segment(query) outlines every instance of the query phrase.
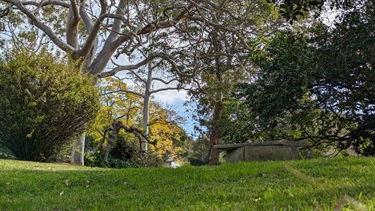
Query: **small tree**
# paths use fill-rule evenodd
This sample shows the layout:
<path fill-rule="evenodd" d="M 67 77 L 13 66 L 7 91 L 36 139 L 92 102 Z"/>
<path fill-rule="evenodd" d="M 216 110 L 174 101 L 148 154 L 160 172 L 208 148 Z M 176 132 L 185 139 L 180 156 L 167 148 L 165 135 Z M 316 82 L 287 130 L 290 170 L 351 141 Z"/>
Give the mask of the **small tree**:
<path fill-rule="evenodd" d="M 30 51 L 13 52 L 11 56 L 7 56 L 0 64 L 0 144 L 5 146 L 11 150 L 17 158 L 24 160 L 45 161 L 53 155 L 61 150 L 65 145 L 70 143 L 76 137 L 84 132 L 89 122 L 94 119 L 99 107 L 98 92 L 94 87 L 92 79 L 88 77 L 72 65 L 66 65 L 67 61 L 62 61 L 42 50 L 41 52 L 36 54 Z"/>

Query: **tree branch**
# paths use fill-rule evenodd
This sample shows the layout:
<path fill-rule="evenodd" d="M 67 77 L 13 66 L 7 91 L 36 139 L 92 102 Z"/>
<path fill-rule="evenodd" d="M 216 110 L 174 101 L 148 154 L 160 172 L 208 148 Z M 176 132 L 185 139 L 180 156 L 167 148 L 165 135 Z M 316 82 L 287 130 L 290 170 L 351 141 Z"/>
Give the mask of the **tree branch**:
<path fill-rule="evenodd" d="M 33 5 L 39 7 L 41 7 L 51 5 L 56 5 L 61 6 L 67 8 L 69 8 L 70 4 L 67 3 L 59 0 L 49 0 L 47 1 L 38 2 L 34 1 L 25 1 L 21 3 L 24 5 Z"/>
<path fill-rule="evenodd" d="M 118 121 L 114 124 L 116 128 L 120 128 L 125 130 L 127 132 L 132 133 L 141 141 L 142 136 L 148 143 L 153 145 L 156 146 L 157 142 L 157 140 L 151 141 L 149 140 L 148 136 L 144 134 L 141 130 L 132 126 L 130 127 L 125 126 L 122 122 Z"/>
<path fill-rule="evenodd" d="M 80 18 L 80 16 L 78 10 L 78 5 L 76 1 L 77 0 L 70 0 L 70 4 L 69 11 L 68 15 L 67 22 L 66 39 L 67 43 L 75 49 L 78 50 L 78 25 Z M 72 54 L 72 55 L 74 59 L 78 59 L 80 57 L 79 54 Z"/>
<path fill-rule="evenodd" d="M 146 84 L 148 82 L 144 79 L 133 70 L 129 70 L 130 74 L 132 74 L 138 79 L 144 83 Z"/>
<path fill-rule="evenodd" d="M 134 91 L 128 90 L 119 89 L 119 90 L 112 91 L 104 93 L 103 95 L 109 95 L 115 93 L 122 92 L 136 95 L 142 97 L 142 98 L 146 97 L 142 94 Z"/>
<path fill-rule="evenodd" d="M 91 20 L 89 16 L 84 8 L 85 7 L 80 7 L 80 14 L 83 21 L 89 34 L 91 34 L 93 30 L 93 25 L 94 25 Z M 97 37 L 96 37 L 93 43 L 89 54 L 87 55 L 86 60 L 85 66 L 87 66 L 91 65 L 94 59 L 95 54 L 98 46 L 98 41 Z M 86 71 L 86 68 L 85 69 Z"/>
<path fill-rule="evenodd" d="M 140 62 L 136 64 L 132 65 L 119 66 L 115 68 L 110 71 L 106 72 L 104 72 L 98 75 L 99 78 L 102 78 L 116 75 L 118 72 L 126 70 L 131 70 L 138 69 L 140 67 L 145 65 L 151 61 L 159 56 L 159 54 L 152 54 L 152 55 Z"/>
<path fill-rule="evenodd" d="M 194 5 L 190 4 L 186 7 L 178 14 L 173 18 L 173 21 L 163 22 L 165 21 L 157 22 L 159 21 L 154 21 L 148 24 L 141 29 L 136 31 L 123 34 L 119 37 L 119 33 L 121 26 L 122 21 L 119 19 L 115 19 L 112 29 L 111 33 L 107 39 L 105 43 L 103 48 L 95 60 L 89 68 L 91 74 L 97 74 L 101 73 L 104 69 L 110 58 L 119 46 L 125 42 L 130 40 L 134 37 L 141 35 L 147 34 L 157 29 L 166 28 L 173 26 L 185 16 Z M 117 10 L 116 15 L 123 16 L 124 12 L 123 10 L 125 7 L 124 1 L 120 1 L 119 6 Z M 107 74 L 99 75 L 99 77 L 105 77 L 115 75 L 119 70 L 117 72 L 113 71 L 108 72 Z M 140 66 L 136 67 L 129 67 L 125 69 L 131 68 L 129 69 L 136 69 Z M 131 51 L 135 50 L 134 46 Z M 126 46 L 129 47 L 131 43 Z"/>
<path fill-rule="evenodd" d="M 19 1 L 15 0 L 1 0 L 3 1 L 11 4 L 15 6 L 29 18 L 34 24 L 36 26 L 45 33 L 52 41 L 53 42 L 62 50 L 73 55 L 75 53 L 75 49 L 71 46 L 64 42 L 55 35 L 52 30 L 48 26 L 44 24 L 29 10 Z"/>
<path fill-rule="evenodd" d="M 152 78 L 152 80 L 157 81 L 159 81 L 164 84 L 167 85 L 175 81 L 179 81 L 178 80 L 177 78 L 174 78 L 168 81 L 166 81 L 160 78 L 156 77 L 157 78 Z"/>
<path fill-rule="evenodd" d="M 170 90 L 180 90 L 180 88 L 174 87 L 165 87 L 167 88 L 162 88 L 151 91 L 150 90 L 150 94 L 158 93 L 158 92 Z"/>
<path fill-rule="evenodd" d="M 94 44 L 97 39 L 97 36 L 101 27 L 101 23 L 105 17 L 105 13 L 107 12 L 107 8 L 108 6 L 106 2 L 106 0 L 100 0 L 101 10 L 99 17 L 96 21 L 92 27 L 92 29 L 89 33 L 89 35 L 87 39 L 85 44 L 79 52 L 79 55 L 86 57 L 92 48 Z"/>
<path fill-rule="evenodd" d="M 1 18 L 9 14 L 10 10 L 10 7 L 6 7 L 5 9 L 0 10 L 0 18 Z"/>

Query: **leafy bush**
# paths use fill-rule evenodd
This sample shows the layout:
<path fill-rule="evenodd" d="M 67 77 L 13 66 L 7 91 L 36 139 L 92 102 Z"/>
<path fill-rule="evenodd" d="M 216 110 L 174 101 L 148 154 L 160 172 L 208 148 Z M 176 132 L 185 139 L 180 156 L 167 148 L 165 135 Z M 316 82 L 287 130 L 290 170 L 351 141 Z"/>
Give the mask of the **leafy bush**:
<path fill-rule="evenodd" d="M 190 155 L 188 156 L 188 160 L 192 166 L 197 166 L 206 165 L 208 162 L 209 145 L 209 141 L 208 137 L 201 137 L 194 141 L 192 147 L 192 151 Z"/>
<path fill-rule="evenodd" d="M 117 168 L 121 169 L 122 168 L 135 168 L 140 166 L 140 165 L 135 158 L 137 151 L 133 143 L 127 140 L 124 136 L 120 135 L 114 147 L 111 151 L 109 155 L 108 163 L 104 162 L 103 153 L 97 150 L 97 144 L 95 144 L 95 140 L 90 136 L 87 136 L 86 139 L 85 148 L 93 153 L 87 153 L 85 157 L 85 165 L 95 167 L 102 167 Z"/>
<path fill-rule="evenodd" d="M 62 61 L 43 50 L 37 54 L 28 51 L 14 52 L 9 56 L 0 62 L 0 91 L 1 95 L 0 102 L 0 144 L 9 149 L 18 158 L 24 160 L 41 161 L 45 161 L 73 140 L 78 135 L 83 133 L 90 121 L 94 119 L 99 107 L 98 92 L 94 86 L 93 80 L 80 70 L 76 68 L 77 64 L 72 64 L 68 65 L 66 61 Z"/>

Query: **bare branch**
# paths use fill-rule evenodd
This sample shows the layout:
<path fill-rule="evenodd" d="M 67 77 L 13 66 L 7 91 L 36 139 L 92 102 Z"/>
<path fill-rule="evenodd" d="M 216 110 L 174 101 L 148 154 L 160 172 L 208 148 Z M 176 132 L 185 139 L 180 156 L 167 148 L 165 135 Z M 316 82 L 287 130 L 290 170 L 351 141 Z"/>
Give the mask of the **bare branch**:
<path fill-rule="evenodd" d="M 70 0 L 70 4 L 68 16 L 67 21 L 66 40 L 68 44 L 77 50 L 78 48 L 78 25 L 80 18 L 80 16 L 78 10 L 78 6 L 79 6 L 76 1 L 77 0 Z M 79 54 L 75 54 L 74 53 L 73 58 L 77 59 L 80 57 Z"/>
<path fill-rule="evenodd" d="M 36 26 L 45 33 L 46 33 L 49 38 L 61 49 L 64 51 L 73 55 L 75 53 L 75 49 L 71 46 L 64 42 L 56 36 L 50 28 L 39 20 L 34 14 L 23 5 L 20 1 L 14 0 L 2 0 L 15 6 L 29 18 L 34 24 Z"/>
<path fill-rule="evenodd" d="M 10 10 L 10 7 L 6 7 L 5 9 L 1 10 L 0 11 L 0 18 L 1 18 L 9 14 Z"/>
<path fill-rule="evenodd" d="M 174 78 L 168 81 L 162 80 L 164 79 L 159 78 L 155 77 L 157 78 L 152 78 L 153 81 L 157 81 L 161 82 L 166 85 L 167 85 L 175 81 L 178 81 L 178 78 Z"/>
<path fill-rule="evenodd" d="M 24 5 L 33 5 L 39 7 L 47 6 L 52 5 L 56 5 L 61 6 L 67 8 L 69 8 L 70 4 L 67 3 L 59 0 L 49 0 L 47 1 L 38 2 L 34 1 L 25 1 L 21 3 Z"/>
<path fill-rule="evenodd" d="M 80 18 L 78 7 L 78 2 L 77 4 L 76 0 L 70 0 L 70 7 L 73 14 L 73 18 L 74 22 L 77 22 L 77 24 Z"/>
<path fill-rule="evenodd" d="M 193 8 L 193 4 L 189 4 L 187 7 L 183 7 L 182 11 L 178 14 L 171 20 L 166 21 L 162 21 L 158 22 L 159 21 L 154 21 L 148 24 L 139 31 L 136 33 L 139 35 L 146 34 L 157 29 L 166 28 L 173 26 L 179 21 L 183 18 L 184 18 L 186 14 L 189 14 L 191 9 Z"/>
<path fill-rule="evenodd" d="M 141 137 L 143 137 L 148 143 L 153 145 L 156 146 L 157 142 L 157 140 L 151 141 L 149 139 L 141 130 L 132 126 L 130 127 L 128 127 L 122 124 L 122 122 L 118 121 L 115 124 L 117 127 L 123 129 L 127 132 L 133 133 L 141 142 Z"/>
<path fill-rule="evenodd" d="M 159 56 L 159 54 L 153 54 L 144 60 L 136 64 L 132 65 L 119 66 L 115 68 L 110 71 L 101 73 L 98 77 L 101 78 L 112 76 L 116 75 L 118 72 L 128 70 L 132 70 L 137 69 L 142 66 L 145 65 L 151 61 Z"/>
<path fill-rule="evenodd" d="M 129 70 L 129 73 L 133 75 L 138 79 L 141 81 L 146 84 L 148 82 L 144 79 L 138 74 L 133 70 Z"/>
<path fill-rule="evenodd" d="M 97 36 L 101 27 L 101 23 L 103 20 L 107 11 L 108 4 L 107 6 L 106 0 L 100 0 L 101 10 L 100 15 L 98 19 L 93 26 L 93 27 L 87 39 L 85 44 L 81 50 L 79 51 L 79 55 L 86 57 L 88 53 L 89 53 L 97 38 Z"/>
<path fill-rule="evenodd" d="M 114 22 L 112 26 L 111 32 L 106 41 L 104 45 L 105 46 L 106 46 L 113 42 L 120 33 L 119 33 L 121 28 L 122 22 L 123 24 L 122 18 L 125 14 L 124 10 L 125 8 L 125 1 L 121 0 L 120 0 L 115 14 L 117 18 L 114 19 Z"/>
<path fill-rule="evenodd" d="M 111 33 L 107 39 L 105 43 L 103 48 L 95 60 L 89 68 L 91 74 L 97 74 L 101 73 L 107 64 L 110 58 L 120 45 L 134 38 L 135 36 L 137 40 L 141 39 L 137 36 L 147 34 L 158 29 L 167 28 L 173 26 L 188 14 L 189 14 L 189 10 L 194 6 L 191 4 L 181 10 L 182 11 L 175 16 L 172 21 L 159 21 L 154 21 L 148 24 L 141 29 L 134 32 L 130 32 L 123 34 L 119 37 L 119 33 L 122 22 L 120 19 L 115 19 L 112 29 Z M 116 14 L 116 15 L 123 16 L 125 6 L 124 1 L 120 1 Z M 105 77 L 115 75 L 119 70 L 117 72 L 113 71 L 107 72 L 107 74 L 99 75 L 99 77 Z M 125 68 L 136 69 L 141 66 L 135 67 L 130 66 Z M 136 45 L 129 51 L 126 53 L 132 52 L 135 50 Z M 127 47 L 129 47 L 131 43 L 128 43 Z"/>
<path fill-rule="evenodd" d="M 125 93 L 133 94 L 141 97 L 144 98 L 144 95 L 140 93 L 134 91 L 128 90 L 119 89 L 114 91 L 104 93 L 103 95 L 110 95 L 110 94 L 122 92 Z"/>
<path fill-rule="evenodd" d="M 164 91 L 171 90 L 179 90 L 182 88 L 174 87 L 165 87 L 167 88 L 162 88 L 151 91 L 150 90 L 150 95 L 152 95 L 152 94 Z"/>
<path fill-rule="evenodd" d="M 80 14 L 83 21 L 89 34 L 91 34 L 93 30 L 94 25 L 91 20 L 89 16 L 84 8 L 85 7 L 80 7 Z M 93 62 L 94 58 L 98 45 L 98 41 L 97 37 L 96 37 L 93 42 L 90 53 L 86 55 L 86 66 L 90 65 Z"/>

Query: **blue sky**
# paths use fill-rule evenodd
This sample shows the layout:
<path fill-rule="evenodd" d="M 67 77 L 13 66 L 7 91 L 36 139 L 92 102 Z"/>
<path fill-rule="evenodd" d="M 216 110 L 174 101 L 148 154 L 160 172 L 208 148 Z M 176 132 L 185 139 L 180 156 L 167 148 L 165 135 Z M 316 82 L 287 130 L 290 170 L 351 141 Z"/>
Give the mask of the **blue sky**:
<path fill-rule="evenodd" d="M 173 90 L 169 90 L 167 91 L 159 92 L 155 94 L 154 95 L 154 99 L 164 105 L 171 106 L 177 111 L 180 116 L 184 117 L 186 121 L 185 125 L 181 125 L 185 130 L 189 136 L 194 136 L 192 137 L 196 138 L 196 135 L 194 135 L 194 125 L 197 122 L 193 120 L 191 111 L 187 113 L 187 109 L 190 107 L 185 107 L 184 104 L 186 101 L 188 96 L 187 95 L 186 91 L 182 90 L 181 91 Z"/>
<path fill-rule="evenodd" d="M 153 100 L 154 100 L 159 102 L 166 107 L 173 107 L 177 111 L 179 115 L 185 118 L 186 122 L 184 125 L 179 125 L 186 131 L 188 135 L 197 138 L 197 136 L 194 132 L 194 126 L 197 122 L 192 119 L 192 113 L 186 111 L 188 107 L 185 107 L 184 104 L 188 99 L 188 95 L 186 90 L 179 90 L 181 91 L 173 90 L 166 90 L 168 91 L 163 91 L 152 94 Z M 152 84 L 153 89 L 156 89 L 175 86 L 178 84 L 173 83 L 166 85 L 156 81 Z M 121 55 L 119 59 L 118 63 L 125 63 L 125 65 L 131 64 L 125 55 Z M 165 73 L 162 71 L 156 71 L 153 76 L 154 77 L 166 78 Z M 121 71 L 115 75 L 121 78 L 125 78 L 128 71 Z M 130 87 L 134 86 L 134 81 L 129 79 L 125 79 L 124 82 Z M 145 79 L 147 76 L 140 74 L 141 77 Z M 111 70 L 111 68 L 107 67 L 106 70 Z M 132 88 L 129 89 L 132 90 Z"/>

